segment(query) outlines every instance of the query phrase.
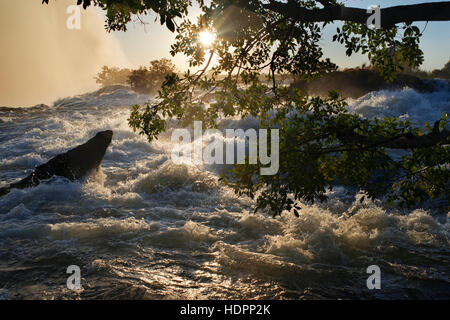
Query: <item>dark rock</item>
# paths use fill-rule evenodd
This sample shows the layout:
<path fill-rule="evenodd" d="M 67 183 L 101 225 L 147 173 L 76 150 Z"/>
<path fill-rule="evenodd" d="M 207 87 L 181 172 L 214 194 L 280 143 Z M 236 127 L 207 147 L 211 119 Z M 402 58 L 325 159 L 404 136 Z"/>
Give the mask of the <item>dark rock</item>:
<path fill-rule="evenodd" d="M 65 177 L 73 181 L 82 178 L 90 171 L 99 167 L 104 156 L 107 148 L 111 142 L 113 133 L 110 129 L 106 131 L 98 132 L 95 137 L 85 143 L 74 148 L 65 153 L 56 156 L 46 163 L 37 167 L 29 176 L 18 182 L 12 184 L 8 187 L 0 189 L 0 196 L 8 193 L 13 188 L 23 189 L 39 185 L 40 181 L 48 179 L 54 176 L 60 176 Z"/>

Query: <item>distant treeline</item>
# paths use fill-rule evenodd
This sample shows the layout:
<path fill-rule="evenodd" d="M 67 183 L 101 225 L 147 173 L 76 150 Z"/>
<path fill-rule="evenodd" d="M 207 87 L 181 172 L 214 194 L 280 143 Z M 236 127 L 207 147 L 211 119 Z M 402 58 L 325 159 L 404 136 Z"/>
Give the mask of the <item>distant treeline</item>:
<path fill-rule="evenodd" d="M 436 69 L 430 72 L 423 71 L 419 70 L 415 70 L 410 68 L 405 68 L 403 72 L 407 74 L 415 75 L 415 76 L 423 78 L 438 78 L 446 80 L 450 80 L 450 59 L 444 66 L 442 69 Z"/>
<path fill-rule="evenodd" d="M 403 66 L 403 70 L 398 74 L 404 74 L 419 77 L 417 78 L 430 79 L 437 78 L 445 80 L 450 80 L 450 59 L 442 69 L 436 69 L 429 72 L 407 66 Z M 359 69 L 377 71 L 373 66 L 368 66 L 364 64 L 361 67 L 345 69 L 341 72 L 352 71 Z"/>
<path fill-rule="evenodd" d="M 163 58 L 163 59 L 151 61 L 149 67 L 142 66 L 138 69 L 133 70 L 131 69 L 103 66 L 102 70 L 97 75 L 95 78 L 97 83 L 102 85 L 104 87 L 112 85 L 128 85 L 136 92 L 148 94 L 155 94 L 160 88 L 165 79 L 166 75 L 176 73 L 175 65 L 168 59 Z"/>
<path fill-rule="evenodd" d="M 142 66 L 138 69 L 134 70 L 130 69 L 104 66 L 95 78 L 97 83 L 101 84 L 104 87 L 112 85 L 129 85 L 135 92 L 150 94 L 156 94 L 164 81 L 167 74 L 171 74 L 177 72 L 174 64 L 169 59 L 163 58 L 163 59 L 151 61 L 148 67 Z M 438 78 L 446 80 L 450 80 L 450 59 L 442 69 L 437 69 L 430 72 L 420 70 L 405 66 L 400 74 L 404 74 L 414 76 L 425 79 L 434 78 Z M 361 67 L 341 70 L 342 73 L 353 72 L 356 70 L 366 70 L 377 71 L 371 66 L 362 65 Z M 293 79 L 295 83 L 299 81 L 295 76 L 285 74 L 278 76 L 279 80 L 284 81 Z M 261 79 L 268 76 L 265 74 L 261 74 Z"/>

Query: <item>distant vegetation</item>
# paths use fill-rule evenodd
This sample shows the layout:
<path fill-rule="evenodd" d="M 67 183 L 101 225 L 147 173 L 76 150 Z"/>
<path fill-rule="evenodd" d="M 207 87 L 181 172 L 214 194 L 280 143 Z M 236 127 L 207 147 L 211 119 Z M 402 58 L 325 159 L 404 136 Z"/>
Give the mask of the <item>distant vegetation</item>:
<path fill-rule="evenodd" d="M 405 68 L 404 73 L 414 75 L 418 77 L 425 78 L 438 78 L 446 80 L 450 80 L 450 60 L 449 60 L 442 69 L 436 69 L 430 72 L 423 71 L 415 69 L 407 68 Z"/>
<path fill-rule="evenodd" d="M 432 71 L 425 71 L 421 70 L 418 68 L 414 68 L 407 65 L 403 65 L 403 70 L 400 71 L 399 74 L 405 74 L 418 77 L 419 78 L 428 79 L 432 79 L 437 78 L 445 80 L 450 80 L 450 59 L 444 66 L 442 69 L 436 69 Z"/>
<path fill-rule="evenodd" d="M 138 69 L 134 70 L 104 66 L 95 78 L 97 83 L 101 84 L 103 87 L 113 85 L 128 85 L 136 92 L 148 94 L 156 94 L 161 87 L 167 75 L 170 75 L 177 72 L 175 66 L 169 59 L 152 60 L 149 67 L 142 66 Z"/>
<path fill-rule="evenodd" d="M 95 77 L 96 81 L 96 83 L 100 84 L 104 87 L 112 85 L 123 85 L 127 84 L 128 81 L 132 71 L 129 69 L 122 69 L 114 67 L 103 66 L 102 71 L 97 74 L 97 77 Z"/>
<path fill-rule="evenodd" d="M 128 82 L 133 90 L 137 92 L 143 93 L 154 94 L 160 89 L 167 75 L 170 75 L 176 72 L 175 66 L 170 60 L 163 58 L 165 59 L 155 60 L 151 61 L 149 68 L 142 67 L 137 70 L 133 70 L 128 80 Z"/>
<path fill-rule="evenodd" d="M 408 65 L 403 65 L 401 70 L 397 73 L 400 75 L 404 74 L 426 79 L 437 78 L 445 80 L 450 80 L 450 59 L 442 69 L 436 69 L 430 72 L 421 70 L 418 68 L 412 67 Z M 377 69 L 372 66 L 367 66 L 363 64 L 361 67 L 355 69 L 362 69 L 366 70 L 368 69 L 372 71 L 377 71 Z M 352 68 L 353 69 L 345 69 L 342 71 L 352 70 L 356 70 Z"/>
<path fill-rule="evenodd" d="M 125 68 L 121 68 L 104 66 L 95 78 L 97 83 L 104 87 L 114 85 L 127 85 L 137 92 L 148 94 L 156 94 L 161 87 L 166 76 L 177 72 L 175 66 L 169 59 L 164 58 L 159 60 L 152 60 L 149 67 L 142 66 L 138 69 L 133 70 Z M 381 76 L 373 66 L 363 64 L 362 66 L 354 68 L 349 68 L 323 75 L 323 81 L 317 80 L 313 81 L 309 86 L 314 86 L 314 83 L 327 81 L 327 85 L 321 84 L 323 91 L 327 93 L 332 80 L 330 77 L 335 78 L 332 74 L 337 75 L 352 77 L 356 72 L 366 78 L 357 81 L 361 86 L 365 82 L 369 81 L 372 85 L 377 84 L 380 88 L 384 82 Z M 403 82 L 405 86 L 418 87 L 411 83 L 412 78 L 405 78 L 405 76 L 412 76 L 424 79 L 437 78 L 446 80 L 450 80 L 450 59 L 442 69 L 436 69 L 429 72 L 407 66 L 403 66 L 403 70 L 398 73 L 398 77 L 392 86 L 396 87 Z M 286 73 L 282 74 L 277 74 L 279 84 L 293 80 L 296 87 L 303 87 L 307 84 L 294 75 Z M 259 77 L 261 81 L 267 81 L 271 74 L 264 73 L 260 73 Z M 349 90 L 354 90 L 357 85 L 352 86 L 341 79 L 341 86 L 347 86 Z M 368 73 L 363 71 L 371 71 L 371 76 L 377 78 L 374 80 L 368 77 Z M 354 96 L 341 91 L 342 96 Z M 221 78 L 220 74 L 217 78 Z M 376 88 L 371 89 L 376 91 Z M 358 94 L 355 97 L 362 95 Z"/>
<path fill-rule="evenodd" d="M 384 78 L 376 67 L 364 65 L 354 68 L 348 68 L 323 74 L 319 77 L 312 80 L 295 79 L 291 87 L 299 89 L 310 95 L 318 95 L 322 97 L 327 97 L 330 90 L 337 90 L 342 97 L 358 98 L 370 92 L 385 89 L 401 89 L 405 87 L 411 88 L 419 92 L 431 92 L 436 89 L 432 82 L 426 79 L 439 78 L 445 80 L 450 80 L 450 60 L 442 69 L 438 69 L 428 72 L 406 66 L 402 66 L 403 70 L 396 73 L 396 77 L 392 80 L 388 81 Z"/>

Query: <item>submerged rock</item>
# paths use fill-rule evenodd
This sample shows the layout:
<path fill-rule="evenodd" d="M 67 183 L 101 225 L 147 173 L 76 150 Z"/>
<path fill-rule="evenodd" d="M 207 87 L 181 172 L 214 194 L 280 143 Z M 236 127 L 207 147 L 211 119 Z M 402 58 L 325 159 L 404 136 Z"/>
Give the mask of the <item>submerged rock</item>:
<path fill-rule="evenodd" d="M 107 148 L 111 142 L 114 131 L 108 130 L 99 132 L 94 137 L 85 143 L 74 148 L 62 154 L 56 156 L 46 163 L 39 166 L 27 177 L 20 181 L 12 184 L 8 187 L 0 188 L 0 196 L 7 194 L 12 188 L 22 189 L 32 187 L 39 185 L 41 180 L 49 179 L 55 175 L 65 177 L 73 181 L 81 178 L 94 169 L 98 169 L 105 154 Z"/>

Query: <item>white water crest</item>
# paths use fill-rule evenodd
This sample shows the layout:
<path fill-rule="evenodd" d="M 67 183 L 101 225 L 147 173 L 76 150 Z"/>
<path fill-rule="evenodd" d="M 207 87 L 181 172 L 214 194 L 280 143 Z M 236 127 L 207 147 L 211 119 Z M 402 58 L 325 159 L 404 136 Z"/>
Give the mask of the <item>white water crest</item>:
<path fill-rule="evenodd" d="M 0 180 L 4 184 L 12 182 L 30 173 L 35 166 L 89 139 L 99 131 L 109 129 L 114 131 L 113 139 L 104 158 L 101 171 L 79 182 L 71 182 L 63 178 L 55 178 L 34 188 L 12 191 L 0 200 L 0 298 L 93 298 L 232 299 L 419 298 L 450 298 L 449 248 L 450 214 L 437 203 L 411 210 L 388 209 L 379 201 L 361 200 L 364 194 L 349 188 L 338 187 L 329 193 L 329 202 L 313 205 L 303 204 L 299 218 L 287 213 L 272 219 L 270 212 L 252 213 L 254 201 L 246 197 L 237 197 L 231 189 L 216 181 L 223 166 L 186 165 L 175 164 L 170 160 L 172 127 L 157 140 L 151 143 L 131 130 L 127 124 L 131 104 L 148 102 L 149 96 L 136 94 L 125 88 L 116 88 L 58 100 L 53 105 L 30 108 L 0 109 Z M 423 94 L 411 90 L 374 92 L 350 103 L 350 109 L 365 116 L 410 116 L 417 125 L 437 119 L 450 109 L 450 92 L 447 87 L 436 92 Z M 65 271 L 68 265 L 81 266 L 82 290 L 72 292 L 65 287 L 67 276 Z M 382 290 L 368 290 L 366 286 L 366 268 L 374 264 L 380 266 L 382 273 Z M 222 122 L 227 127 L 244 129 L 256 125 L 254 118 Z"/>

